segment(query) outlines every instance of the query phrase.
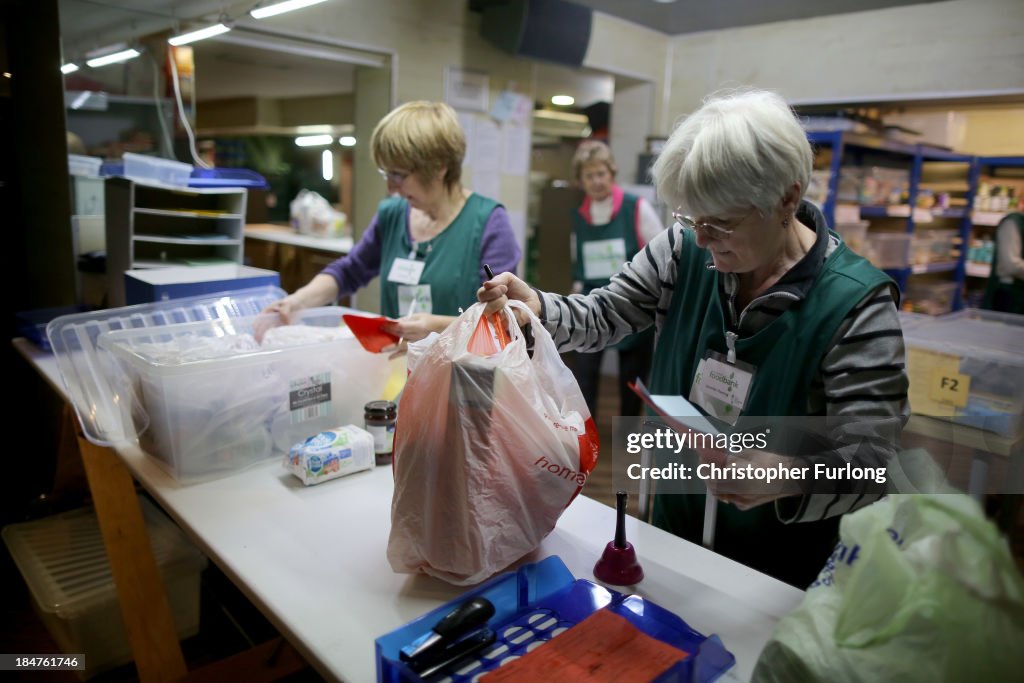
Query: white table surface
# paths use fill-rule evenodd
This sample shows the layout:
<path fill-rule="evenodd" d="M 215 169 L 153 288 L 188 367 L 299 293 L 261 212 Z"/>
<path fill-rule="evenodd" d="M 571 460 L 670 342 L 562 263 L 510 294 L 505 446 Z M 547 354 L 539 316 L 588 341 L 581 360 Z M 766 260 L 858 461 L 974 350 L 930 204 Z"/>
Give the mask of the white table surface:
<path fill-rule="evenodd" d="M 193 540 L 325 678 L 360 683 L 376 680 L 375 639 L 468 590 L 427 577 L 393 573 L 385 556 L 389 528 L 392 479 L 390 468 L 382 467 L 306 488 L 277 462 L 268 462 L 233 476 L 183 487 L 134 444 L 115 448 L 134 476 Z M 635 546 L 646 577 L 633 591 L 676 613 L 703 634 L 718 634 L 737 660 L 724 679 L 748 681 L 760 651 L 779 618 L 798 605 L 804 592 L 630 517 L 626 535 Z M 558 554 L 576 577 L 594 580 L 592 567 L 614 532 L 614 509 L 581 495 L 564 513 L 555 530 L 523 563 Z M 16 348 L 59 388 L 55 359 L 24 340 L 15 340 Z"/>
<path fill-rule="evenodd" d="M 264 227 L 260 224 L 250 224 L 244 228 L 243 232 L 245 239 L 256 239 L 340 254 L 347 254 L 352 250 L 354 242 L 352 238 L 348 237 L 336 238 L 320 237 L 296 233 L 283 226 L 276 230 L 276 226 Z"/>

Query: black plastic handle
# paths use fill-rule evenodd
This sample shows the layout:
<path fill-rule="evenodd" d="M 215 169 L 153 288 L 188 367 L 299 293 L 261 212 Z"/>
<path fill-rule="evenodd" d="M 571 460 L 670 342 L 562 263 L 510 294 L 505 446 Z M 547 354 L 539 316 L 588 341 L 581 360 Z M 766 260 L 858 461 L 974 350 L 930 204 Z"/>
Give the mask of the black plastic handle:
<path fill-rule="evenodd" d="M 486 623 L 495 613 L 494 605 L 486 598 L 476 597 L 461 604 L 443 618 L 433 627 L 433 631 L 445 639 L 449 639 Z"/>
<path fill-rule="evenodd" d="M 616 527 L 614 541 L 614 546 L 621 549 L 626 547 L 625 519 L 627 500 L 627 491 L 616 491 Z"/>

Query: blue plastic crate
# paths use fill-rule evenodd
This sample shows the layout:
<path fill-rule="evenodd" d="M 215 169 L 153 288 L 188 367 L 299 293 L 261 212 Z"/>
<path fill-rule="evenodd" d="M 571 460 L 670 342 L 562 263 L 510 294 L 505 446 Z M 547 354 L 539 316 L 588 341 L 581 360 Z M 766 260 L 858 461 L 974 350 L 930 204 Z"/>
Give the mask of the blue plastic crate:
<path fill-rule="evenodd" d="M 587 580 L 575 580 L 559 557 L 553 556 L 542 561 L 499 576 L 468 593 L 375 640 L 378 683 L 391 683 L 423 680 L 399 659 L 400 649 L 425 633 L 445 615 L 465 600 L 479 596 L 487 598 L 495 605 L 495 614 L 487 623 L 497 634 L 496 642 L 443 678 L 454 683 L 465 683 L 485 672 L 496 669 L 508 658 L 521 656 L 582 621 L 599 609 L 605 608 L 626 619 L 641 632 L 684 651 L 691 655 L 655 679 L 660 683 L 708 683 L 715 680 L 736 662 L 717 636 L 705 636 L 694 630 L 681 618 L 652 602 L 638 596 L 628 596 L 607 589 Z"/>
<path fill-rule="evenodd" d="M 236 187 L 260 189 L 269 189 L 269 185 L 263 176 L 251 170 L 240 168 L 214 168 L 210 169 L 194 168 L 188 183 L 190 187 L 208 188 L 215 187 Z"/>

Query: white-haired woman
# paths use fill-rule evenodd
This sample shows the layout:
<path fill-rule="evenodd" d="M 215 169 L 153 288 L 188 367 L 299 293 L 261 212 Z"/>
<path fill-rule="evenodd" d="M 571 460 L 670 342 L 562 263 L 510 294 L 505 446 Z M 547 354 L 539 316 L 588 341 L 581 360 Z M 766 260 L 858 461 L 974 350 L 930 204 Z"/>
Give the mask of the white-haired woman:
<path fill-rule="evenodd" d="M 562 350 L 594 351 L 653 325 L 657 334 L 650 384 L 651 393 L 686 396 L 708 414 L 732 422 L 742 416 L 868 416 L 880 427 L 872 448 L 855 452 L 824 450 L 801 459 L 761 452 L 750 454 L 758 465 L 789 467 L 819 461 L 843 464 L 850 459 L 883 467 L 909 411 L 903 340 L 897 313 L 898 292 L 891 279 L 848 249 L 827 227 L 820 211 L 801 199 L 812 172 L 812 151 L 802 127 L 782 98 L 768 91 L 747 90 L 715 94 L 676 127 L 652 170 L 660 196 L 678 206 L 675 225 L 656 238 L 604 286 L 586 295 L 563 296 L 537 292 L 508 272 L 484 283 L 477 296 L 496 311 L 508 297 L 524 301 L 539 317 Z M 758 481 L 739 483 L 723 496 L 736 506 L 719 505 L 715 550 L 795 585 L 809 585 L 835 545 L 839 516 L 879 498 L 886 491 L 876 481 L 812 481 L 776 489 Z M 705 505 L 702 495 L 657 495 L 653 523 L 699 543 Z M 852 432 L 865 429 L 854 420 L 846 422 Z"/>

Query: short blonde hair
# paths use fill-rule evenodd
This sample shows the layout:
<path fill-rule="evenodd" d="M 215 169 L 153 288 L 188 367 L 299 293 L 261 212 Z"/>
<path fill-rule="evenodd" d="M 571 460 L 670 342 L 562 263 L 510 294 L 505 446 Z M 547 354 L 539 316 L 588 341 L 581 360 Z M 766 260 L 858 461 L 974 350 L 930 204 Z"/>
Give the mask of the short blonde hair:
<path fill-rule="evenodd" d="M 425 101 L 412 101 L 399 106 L 387 114 L 376 126 L 371 137 L 371 152 L 375 164 L 386 170 L 400 169 L 428 179 L 443 169 L 445 186 L 450 188 L 459 183 L 466 149 L 466 141 L 454 110 L 445 103 Z"/>
<path fill-rule="evenodd" d="M 773 211 L 793 183 L 799 183 L 802 193 L 808 188 L 814 154 L 805 132 L 794 113 L 781 96 L 773 92 L 748 88 L 715 93 L 709 96 L 700 109 L 679 122 L 652 168 L 652 175 L 658 194 L 671 205 L 695 216 L 712 216 L 752 206 L 765 213 Z"/>
<path fill-rule="evenodd" d="M 598 140 L 585 140 L 579 144 L 573 158 L 573 168 L 575 180 L 580 180 L 584 165 L 591 163 L 604 163 L 614 177 L 618 171 L 611 151 L 607 144 Z"/>

